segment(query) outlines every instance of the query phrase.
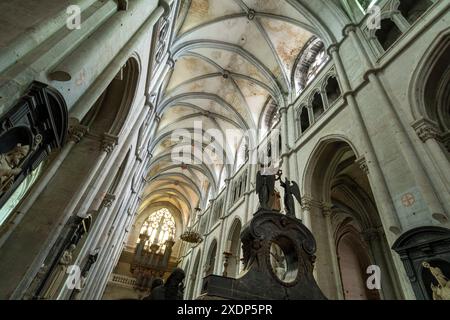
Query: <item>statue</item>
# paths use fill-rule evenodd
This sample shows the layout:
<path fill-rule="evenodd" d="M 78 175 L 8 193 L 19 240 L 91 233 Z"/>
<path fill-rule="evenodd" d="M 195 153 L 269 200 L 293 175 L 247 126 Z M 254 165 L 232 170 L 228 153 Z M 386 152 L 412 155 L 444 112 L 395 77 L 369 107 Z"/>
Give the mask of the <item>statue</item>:
<path fill-rule="evenodd" d="M 439 285 L 435 286 L 432 282 L 431 287 L 433 294 L 433 300 L 450 300 L 450 283 L 449 279 L 445 276 L 440 268 L 436 267 L 432 267 L 428 262 L 424 261 L 423 263 L 422 261 L 422 266 L 430 271 L 433 276 L 437 281 Z"/>
<path fill-rule="evenodd" d="M 267 168 L 269 169 L 264 169 L 260 170 L 257 174 L 256 183 L 256 193 L 258 194 L 260 206 L 261 209 L 270 210 L 276 210 L 277 205 L 276 202 L 276 194 L 275 183 L 279 178 L 280 174 L 280 170 L 272 168 Z M 263 168 L 262 164 L 260 168 Z"/>
<path fill-rule="evenodd" d="M 301 202 L 301 198 L 300 191 L 299 187 L 296 182 L 292 181 L 292 182 L 285 178 L 285 182 L 280 182 L 281 186 L 285 189 L 284 196 L 284 203 L 285 207 L 286 215 L 295 217 L 295 212 L 294 195 L 295 197 L 300 204 Z"/>
<path fill-rule="evenodd" d="M 166 281 L 164 285 L 155 287 L 151 292 L 151 300 L 183 300 L 184 290 L 183 281 L 185 277 L 185 272 L 180 268 L 176 268 L 170 275 Z"/>
<path fill-rule="evenodd" d="M 44 299 L 55 299 L 61 284 L 65 278 L 66 273 L 68 268 L 72 262 L 73 258 L 73 254 L 76 249 L 76 245 L 72 244 L 63 252 L 62 256 L 59 261 L 55 272 L 53 276 L 50 284 L 47 290 L 43 296 Z"/>
<path fill-rule="evenodd" d="M 22 146 L 21 144 L 17 144 L 13 149 L 5 154 L 0 154 L 0 193 L 8 190 L 11 186 L 14 181 L 14 177 L 20 174 L 22 170 L 20 166 L 23 160 L 28 155 L 30 151 L 30 147 L 28 145 Z"/>

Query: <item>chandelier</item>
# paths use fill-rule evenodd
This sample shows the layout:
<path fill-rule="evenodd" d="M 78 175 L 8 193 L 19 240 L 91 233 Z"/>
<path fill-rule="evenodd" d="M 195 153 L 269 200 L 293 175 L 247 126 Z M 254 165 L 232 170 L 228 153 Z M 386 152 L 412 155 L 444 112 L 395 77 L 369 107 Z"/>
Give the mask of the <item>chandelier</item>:
<path fill-rule="evenodd" d="M 193 228 L 188 226 L 187 230 L 181 234 L 180 238 L 181 240 L 189 243 L 196 244 L 201 243 L 203 240 L 201 234 L 194 230 L 193 229 Z M 196 213 L 195 216 L 197 216 L 201 210 L 202 209 L 198 206 L 195 208 L 194 209 Z"/>
<path fill-rule="evenodd" d="M 194 230 L 188 230 L 184 232 L 183 232 L 180 237 L 181 240 L 190 243 L 197 244 L 202 242 L 203 241 L 202 237 L 199 233 Z"/>

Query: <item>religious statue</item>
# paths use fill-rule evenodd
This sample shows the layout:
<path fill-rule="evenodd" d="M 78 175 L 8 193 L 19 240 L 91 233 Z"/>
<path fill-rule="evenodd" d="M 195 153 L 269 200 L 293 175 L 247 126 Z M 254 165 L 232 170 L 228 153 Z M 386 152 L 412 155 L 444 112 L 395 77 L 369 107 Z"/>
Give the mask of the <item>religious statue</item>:
<path fill-rule="evenodd" d="M 56 298 L 56 294 L 57 294 L 61 284 L 65 278 L 66 273 L 68 268 L 72 262 L 73 258 L 73 254 L 77 247 L 73 244 L 69 246 L 69 248 L 64 251 L 59 261 L 55 271 L 52 278 L 51 282 L 47 290 L 43 296 L 44 299 L 52 299 Z"/>
<path fill-rule="evenodd" d="M 281 186 L 285 189 L 284 196 L 284 203 L 285 207 L 286 215 L 295 217 L 295 208 L 294 197 L 296 198 L 299 203 L 301 203 L 301 198 L 300 191 L 299 187 L 296 182 L 292 181 L 290 181 L 286 178 L 285 177 L 285 182 L 280 181 Z"/>
<path fill-rule="evenodd" d="M 27 145 L 22 146 L 21 144 L 17 144 L 13 149 L 5 154 L 0 154 L 0 193 L 7 191 L 10 188 L 14 181 L 15 176 L 19 175 L 23 171 L 20 167 L 23 160 L 28 155 L 30 151 L 30 147 Z"/>
<path fill-rule="evenodd" d="M 277 206 L 276 199 L 277 201 L 275 185 L 275 182 L 280 179 L 280 170 L 273 168 L 267 168 L 263 169 L 263 166 L 261 166 L 262 170 L 257 173 L 256 184 L 256 193 L 258 194 L 260 206 L 261 209 L 270 210 L 276 210 Z"/>
<path fill-rule="evenodd" d="M 151 292 L 150 300 L 183 300 L 184 288 L 183 281 L 185 277 L 185 272 L 180 268 L 176 268 L 170 275 L 166 281 L 164 285 L 155 287 Z"/>
<path fill-rule="evenodd" d="M 437 281 L 439 285 L 435 286 L 432 282 L 431 284 L 431 288 L 433 293 L 433 300 L 450 300 L 450 283 L 449 279 L 445 276 L 440 268 L 431 266 L 429 263 L 424 261 L 423 263 L 422 261 L 422 266 L 427 269 L 429 269 L 430 272 Z"/>

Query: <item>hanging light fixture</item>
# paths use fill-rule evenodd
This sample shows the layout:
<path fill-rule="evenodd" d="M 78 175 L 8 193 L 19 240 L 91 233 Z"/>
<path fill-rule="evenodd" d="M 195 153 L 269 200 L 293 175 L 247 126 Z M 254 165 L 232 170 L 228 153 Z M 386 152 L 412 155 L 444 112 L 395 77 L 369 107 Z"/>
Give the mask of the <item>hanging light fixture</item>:
<path fill-rule="evenodd" d="M 181 240 L 189 243 L 196 244 L 201 243 L 203 240 L 202 236 L 197 232 L 195 230 L 189 229 L 182 233 L 182 234 L 180 237 Z"/>
<path fill-rule="evenodd" d="M 181 240 L 189 243 L 196 244 L 200 243 L 204 240 L 203 239 L 200 233 L 199 233 L 191 227 L 188 227 L 186 231 L 181 234 L 180 238 Z M 197 215 L 201 210 L 201 208 L 197 207 L 193 209 L 195 210 Z"/>

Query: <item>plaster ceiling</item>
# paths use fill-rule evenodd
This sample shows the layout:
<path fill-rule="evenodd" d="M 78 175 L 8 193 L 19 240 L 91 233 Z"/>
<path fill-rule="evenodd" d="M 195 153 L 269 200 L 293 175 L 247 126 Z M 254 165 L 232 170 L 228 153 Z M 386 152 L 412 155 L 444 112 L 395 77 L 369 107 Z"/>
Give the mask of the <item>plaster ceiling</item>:
<path fill-rule="evenodd" d="M 176 26 L 177 33 L 171 51 L 175 65 L 168 78 L 157 108 L 162 117 L 153 144 L 153 160 L 149 173 L 150 182 L 146 190 L 146 203 L 157 201 L 168 201 L 188 215 L 196 206 L 205 206 L 208 189 L 212 187 L 213 197 L 225 178 L 232 176 L 237 168 L 233 165 L 243 157 L 242 138 L 247 129 L 259 129 L 257 140 L 261 140 L 267 132 L 265 116 L 270 110 L 268 106 L 270 99 L 279 107 L 284 106 L 291 87 L 290 79 L 296 58 L 313 35 L 312 28 L 302 13 L 297 10 L 289 0 L 187 0 L 182 3 Z M 171 135 L 175 129 L 185 129 L 192 133 L 200 121 L 204 130 L 216 129 L 226 137 L 215 141 L 214 151 L 226 151 L 229 156 L 228 165 L 219 160 L 211 164 L 182 164 L 174 162 L 170 155 L 176 143 L 171 140 Z M 206 136 L 195 139 L 202 150 L 211 143 L 211 137 Z M 231 128 L 238 132 L 233 137 L 224 133 Z M 193 153 L 199 150 L 191 149 Z"/>

